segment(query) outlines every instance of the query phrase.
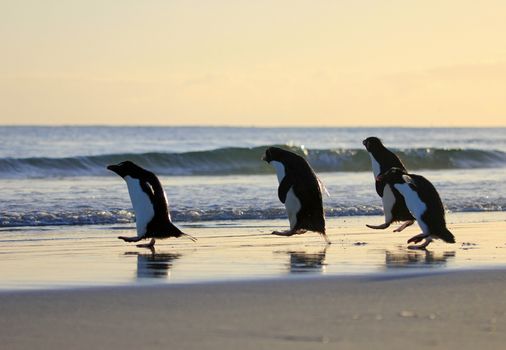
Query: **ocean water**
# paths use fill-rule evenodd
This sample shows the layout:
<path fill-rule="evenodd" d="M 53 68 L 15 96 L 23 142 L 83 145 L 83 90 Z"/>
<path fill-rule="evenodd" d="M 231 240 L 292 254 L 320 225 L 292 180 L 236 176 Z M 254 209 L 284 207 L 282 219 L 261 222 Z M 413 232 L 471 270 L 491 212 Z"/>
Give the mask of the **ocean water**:
<path fill-rule="evenodd" d="M 215 127 L 34 127 L 0 127 L 0 227 L 113 224 L 134 222 L 134 217 L 124 181 L 105 169 L 106 165 L 125 160 L 131 160 L 159 175 L 167 193 L 174 221 L 197 222 L 203 223 L 220 220 L 248 220 L 281 219 L 286 217 L 283 205 L 277 200 L 277 180 L 273 169 L 259 159 L 266 147 L 273 145 L 285 147 L 305 155 L 331 194 L 323 199 L 327 216 L 332 217 L 382 214 L 380 198 L 376 195 L 369 157 L 362 145 L 362 140 L 370 135 L 380 137 L 386 146 L 398 153 L 410 171 L 425 176 L 435 184 L 449 212 L 465 212 L 506 211 L 506 129 L 362 128 L 237 128 Z"/>

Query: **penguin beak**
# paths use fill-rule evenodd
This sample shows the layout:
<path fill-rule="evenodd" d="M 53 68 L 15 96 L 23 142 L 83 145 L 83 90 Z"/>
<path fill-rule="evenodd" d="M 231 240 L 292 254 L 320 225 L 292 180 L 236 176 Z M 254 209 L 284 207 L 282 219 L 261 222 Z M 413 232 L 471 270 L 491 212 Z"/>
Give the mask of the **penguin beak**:
<path fill-rule="evenodd" d="M 118 165 L 109 165 L 108 164 L 107 169 L 116 173 L 117 175 L 119 167 Z"/>
<path fill-rule="evenodd" d="M 364 141 L 362 142 L 365 147 L 367 147 L 367 141 L 366 140 L 362 140 Z"/>

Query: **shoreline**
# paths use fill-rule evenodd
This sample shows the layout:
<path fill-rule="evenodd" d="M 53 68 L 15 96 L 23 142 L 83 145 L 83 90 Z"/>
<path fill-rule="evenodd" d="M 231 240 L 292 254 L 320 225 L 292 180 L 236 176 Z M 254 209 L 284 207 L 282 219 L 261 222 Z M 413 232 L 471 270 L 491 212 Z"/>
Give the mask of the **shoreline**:
<path fill-rule="evenodd" d="M 271 218 L 263 219 L 259 218 L 247 219 L 231 219 L 201 220 L 189 221 L 179 220 L 173 221 L 182 227 L 195 228 L 221 226 L 239 226 L 243 227 L 252 226 L 251 223 L 269 223 L 268 227 L 287 226 L 288 224 L 287 218 L 281 218 Z M 24 225 L 4 226 L 0 227 L 0 233 L 5 232 L 29 230 L 47 230 L 63 228 L 80 228 L 78 227 L 97 229 L 134 229 L 135 225 L 135 221 L 130 222 L 112 223 L 102 223 L 70 224 L 54 225 L 50 224 L 38 225 Z M 446 220 L 449 225 L 458 224 L 488 222 L 499 222 L 506 221 L 506 210 L 502 211 L 446 211 Z M 333 226 L 327 228 L 330 229 L 340 227 L 345 223 L 360 224 L 365 221 L 380 221 L 384 219 L 383 215 L 378 215 L 374 214 L 368 215 L 361 215 L 336 215 L 326 216 L 326 221 L 331 221 Z M 378 230 L 375 232 L 390 232 L 388 228 L 384 230 Z M 401 225 L 398 223 L 393 223 L 390 228 Z"/>
<path fill-rule="evenodd" d="M 131 284 L 76 285 L 68 285 L 49 287 L 15 289 L 0 289 L 0 297 L 20 295 L 31 295 L 36 296 L 53 293 L 84 293 L 91 292 L 95 293 L 108 292 L 131 292 L 147 290 L 166 290 L 185 288 L 213 288 L 241 286 L 247 284 L 253 285 L 274 284 L 278 283 L 296 284 L 330 282 L 338 283 L 386 281 L 428 277 L 457 274 L 504 273 L 506 277 L 506 265 L 480 267 L 458 268 L 453 269 L 449 268 L 442 270 L 422 268 L 411 268 L 394 272 L 389 271 L 377 272 L 369 272 L 353 274 L 329 275 L 314 275 L 308 274 L 290 275 L 278 277 L 264 277 L 241 279 L 220 279 L 187 281 L 170 283 L 154 282 Z"/>

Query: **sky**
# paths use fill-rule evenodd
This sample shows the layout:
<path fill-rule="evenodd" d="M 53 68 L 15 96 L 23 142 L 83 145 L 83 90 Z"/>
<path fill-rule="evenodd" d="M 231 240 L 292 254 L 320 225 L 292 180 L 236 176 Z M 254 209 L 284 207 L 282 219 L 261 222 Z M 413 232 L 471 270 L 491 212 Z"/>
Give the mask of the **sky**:
<path fill-rule="evenodd" d="M 0 7 L 0 124 L 38 124 L 61 125 L 102 124 L 115 125 L 366 126 L 506 126 L 506 1 L 432 0 L 229 0 L 194 0 L 104 1 L 2 0 Z"/>

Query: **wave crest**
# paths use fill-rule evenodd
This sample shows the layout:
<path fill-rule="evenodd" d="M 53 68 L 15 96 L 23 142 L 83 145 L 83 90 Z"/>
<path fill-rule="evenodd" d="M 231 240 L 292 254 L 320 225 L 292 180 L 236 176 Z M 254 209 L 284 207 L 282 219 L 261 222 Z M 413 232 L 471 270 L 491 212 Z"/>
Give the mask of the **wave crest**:
<path fill-rule="evenodd" d="M 272 172 L 271 168 L 260 159 L 267 146 L 251 148 L 224 148 L 212 150 L 180 153 L 155 152 L 138 154 L 128 153 L 91 156 L 81 156 L 61 158 L 46 158 L 42 157 L 24 158 L 0 158 L 0 178 L 34 178 L 80 176 L 105 176 L 110 174 L 105 167 L 110 164 L 126 160 L 130 160 L 160 175 L 176 176 L 187 175 L 263 174 Z M 410 170 L 423 169 L 434 169 L 496 168 L 506 166 L 506 152 L 491 150 L 424 148 L 394 150 Z M 362 149 L 306 149 L 302 147 L 276 145 L 303 155 L 317 172 L 357 172 L 370 170 L 370 160 L 367 152 Z"/>

